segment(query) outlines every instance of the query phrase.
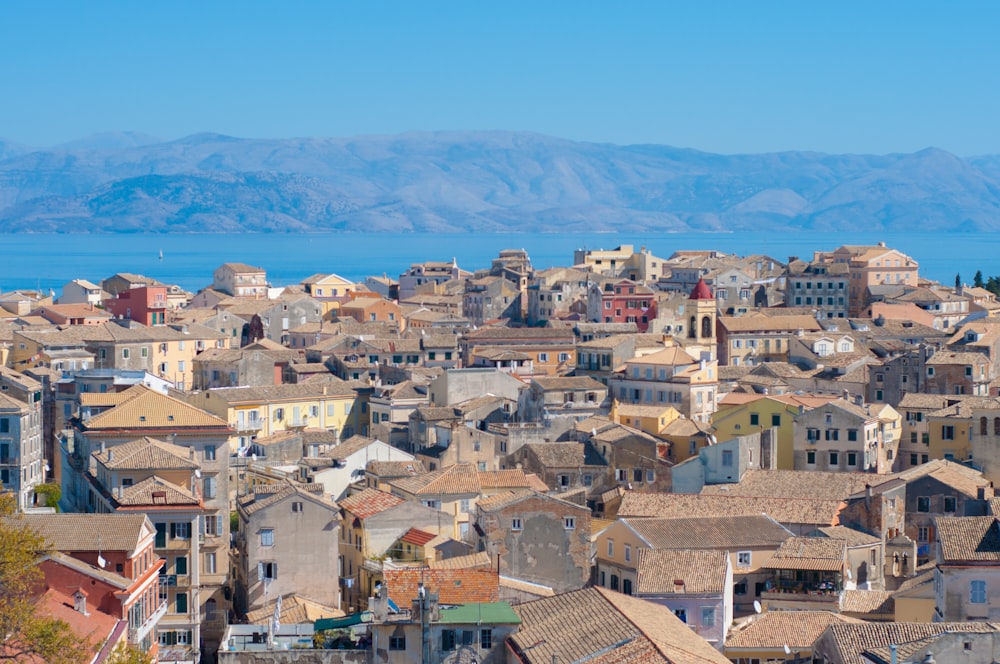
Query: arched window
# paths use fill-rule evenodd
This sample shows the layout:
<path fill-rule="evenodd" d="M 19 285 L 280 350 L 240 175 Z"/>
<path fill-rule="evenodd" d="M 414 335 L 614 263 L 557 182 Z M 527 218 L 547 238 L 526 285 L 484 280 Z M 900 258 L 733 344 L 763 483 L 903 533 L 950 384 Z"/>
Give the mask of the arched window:
<path fill-rule="evenodd" d="M 217 603 L 214 598 L 211 598 L 206 601 L 205 606 L 205 621 L 213 621 L 216 619 Z"/>
<path fill-rule="evenodd" d="M 619 579 L 618 575 L 612 574 L 611 577 L 611 584 L 610 588 L 615 591 L 619 590 Z"/>
<path fill-rule="evenodd" d="M 995 419 L 994 417 L 994 435 L 1000 435 L 1000 417 L 996 417 Z"/>
<path fill-rule="evenodd" d="M 691 316 L 689 324 L 689 338 L 695 338 L 697 330 L 697 321 L 695 316 Z"/>
<path fill-rule="evenodd" d="M 632 581 L 629 579 L 624 579 L 622 583 L 623 593 L 627 595 L 632 595 Z"/>
<path fill-rule="evenodd" d="M 986 436 L 988 432 L 988 421 L 985 416 L 980 418 L 980 435 Z"/>
<path fill-rule="evenodd" d="M 702 317 L 701 334 L 702 338 L 712 338 L 711 317 L 707 316 Z"/>

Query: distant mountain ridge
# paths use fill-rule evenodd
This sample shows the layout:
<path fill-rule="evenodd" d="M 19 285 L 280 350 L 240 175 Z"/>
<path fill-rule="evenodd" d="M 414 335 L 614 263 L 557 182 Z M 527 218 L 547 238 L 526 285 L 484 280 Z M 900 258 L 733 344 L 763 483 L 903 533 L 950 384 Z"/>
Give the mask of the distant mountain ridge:
<path fill-rule="evenodd" d="M 1000 231 L 1000 156 L 961 158 L 934 147 L 907 155 L 834 155 L 809 152 L 721 155 L 659 145 L 616 145 L 579 142 L 522 132 L 431 132 L 347 138 L 244 139 L 215 134 L 197 134 L 170 142 L 135 133 L 107 133 L 40 151 L 0 140 L 0 232 L 256 232 L 383 231 L 408 232 L 736 231 L 753 229 L 847 231 Z"/>

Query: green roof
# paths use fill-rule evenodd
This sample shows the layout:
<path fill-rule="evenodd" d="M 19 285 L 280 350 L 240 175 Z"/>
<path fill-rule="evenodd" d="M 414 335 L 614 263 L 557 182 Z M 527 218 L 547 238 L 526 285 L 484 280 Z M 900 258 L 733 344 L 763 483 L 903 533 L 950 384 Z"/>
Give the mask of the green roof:
<path fill-rule="evenodd" d="M 496 602 L 492 603 L 470 603 L 440 610 L 440 623 L 466 624 L 521 624 L 521 619 L 507 602 Z"/>

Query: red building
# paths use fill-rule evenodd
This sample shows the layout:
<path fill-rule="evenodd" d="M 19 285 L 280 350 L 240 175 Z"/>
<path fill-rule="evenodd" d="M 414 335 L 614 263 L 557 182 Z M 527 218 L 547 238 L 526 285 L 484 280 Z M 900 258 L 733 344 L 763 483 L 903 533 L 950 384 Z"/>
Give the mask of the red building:
<path fill-rule="evenodd" d="M 41 535 L 52 547 L 52 552 L 44 556 L 39 564 L 47 588 L 75 598 L 75 603 L 85 602 L 85 606 L 112 618 L 118 623 L 112 633 L 111 641 L 124 640 L 155 657 L 158 650 L 156 627 L 168 608 L 159 598 L 160 570 L 165 562 L 154 551 L 155 529 L 145 514 L 116 515 L 100 514 L 31 514 L 23 516 L 25 525 Z"/>
<path fill-rule="evenodd" d="M 639 332 L 647 332 L 650 322 L 657 317 L 657 300 L 655 291 L 650 288 L 629 280 L 623 280 L 607 285 L 602 293 L 602 321 L 610 323 L 636 323 Z"/>
<path fill-rule="evenodd" d="M 126 318 L 149 326 L 165 324 L 165 316 L 167 305 L 167 286 L 144 286 L 121 291 L 116 298 L 105 300 L 105 308 L 117 318 Z"/>

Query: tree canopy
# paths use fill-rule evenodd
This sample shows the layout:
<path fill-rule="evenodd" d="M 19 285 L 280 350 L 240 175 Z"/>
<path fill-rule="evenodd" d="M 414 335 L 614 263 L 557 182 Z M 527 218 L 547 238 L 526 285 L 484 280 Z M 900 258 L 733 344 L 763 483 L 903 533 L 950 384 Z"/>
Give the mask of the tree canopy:
<path fill-rule="evenodd" d="M 30 528 L 15 514 L 16 503 L 12 494 L 0 494 L 0 634 L 7 636 L 0 646 L 0 661 L 35 661 L 50 664 L 76 664 L 90 659 L 89 646 L 72 632 L 68 624 L 52 617 L 39 610 L 38 603 L 42 588 L 42 574 L 37 565 L 39 555 L 47 550 L 45 540 Z"/>

